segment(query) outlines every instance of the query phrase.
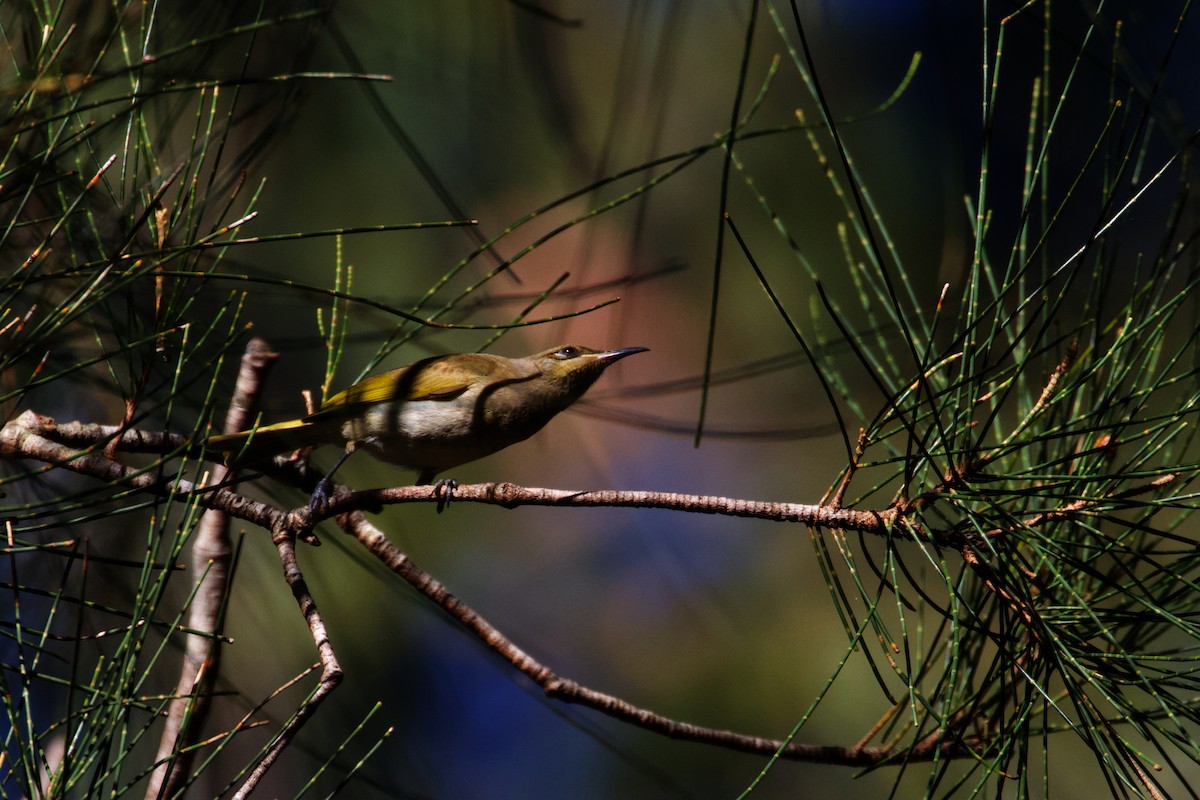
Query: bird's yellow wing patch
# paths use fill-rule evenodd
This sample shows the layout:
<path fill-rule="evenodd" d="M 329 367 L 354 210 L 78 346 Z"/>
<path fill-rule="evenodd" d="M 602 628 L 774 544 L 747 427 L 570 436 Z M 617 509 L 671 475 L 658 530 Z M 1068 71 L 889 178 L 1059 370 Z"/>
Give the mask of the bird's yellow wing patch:
<path fill-rule="evenodd" d="M 341 413 L 353 407 L 393 401 L 451 400 L 461 395 L 477 382 L 491 378 L 501 366 L 495 358 L 480 354 L 459 354 L 452 357 L 434 357 L 367 378 L 330 398 L 314 416 Z"/>

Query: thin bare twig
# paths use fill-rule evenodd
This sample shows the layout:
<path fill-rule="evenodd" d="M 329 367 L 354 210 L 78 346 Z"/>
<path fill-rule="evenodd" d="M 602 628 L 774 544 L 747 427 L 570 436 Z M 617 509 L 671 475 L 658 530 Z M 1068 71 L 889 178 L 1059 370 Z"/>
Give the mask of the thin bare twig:
<path fill-rule="evenodd" d="M 26 429 L 63 444 L 84 448 L 113 439 L 117 440 L 116 446 L 107 453 L 111 457 L 114 451 L 133 453 L 165 454 L 183 450 L 189 443 L 188 438 L 177 434 L 126 428 L 119 425 L 106 425 L 73 421 L 60 423 L 50 418 L 26 411 L 17 419 L 17 424 Z"/>
<path fill-rule="evenodd" d="M 308 625 L 319 655 L 322 671 L 318 687 L 280 731 L 233 796 L 233 800 L 245 800 L 291 742 L 302 727 L 316 712 L 321 704 L 341 682 L 343 673 L 332 646 L 327 630 L 298 565 L 295 547 L 295 534 L 287 523 L 288 518 L 280 514 L 278 527 L 272 530 L 272 539 L 278 550 L 286 579 Z"/>
<path fill-rule="evenodd" d="M 186 778 L 196 751 L 189 747 L 201 727 L 209 709 L 209 696 L 217 675 L 221 650 L 220 636 L 187 635 L 175 699 L 169 705 L 156 759 L 159 765 L 151 775 L 145 796 L 148 800 L 173 795 Z M 188 611 L 188 627 L 196 631 L 220 633 L 228 594 L 233 547 L 229 531 L 229 515 L 212 508 L 201 517 L 192 544 L 192 569 L 200 582 Z M 277 356 L 262 338 L 254 338 L 247 343 L 223 430 L 231 434 L 251 425 L 263 382 Z M 211 478 L 216 484 L 233 477 L 222 463 L 212 469 Z"/>
<path fill-rule="evenodd" d="M 57 427 L 53 421 L 28 410 L 0 429 L 0 458 L 36 460 L 108 483 L 144 491 L 157 497 L 172 498 L 181 502 L 198 501 L 203 507 L 218 509 L 271 531 L 287 514 L 272 506 L 229 490 L 191 482 L 181 478 L 164 479 L 153 469 L 138 469 L 124 465 L 100 453 L 81 451 L 48 438 L 42 431 L 54 431 Z"/>
<path fill-rule="evenodd" d="M 591 708 L 623 722 L 675 739 L 714 745 L 737 751 L 767 756 L 777 753 L 788 760 L 852 766 L 872 766 L 893 758 L 913 761 L 965 755 L 969 751 L 953 736 L 923 739 L 916 747 L 902 750 L 889 746 L 868 747 L 862 742 L 852 746 L 808 745 L 748 735 L 671 719 L 612 695 L 595 690 L 559 675 L 524 651 L 473 609 L 453 594 L 441 583 L 418 567 L 358 510 L 338 516 L 337 522 L 388 568 L 437 605 L 466 630 L 540 686 L 550 698 Z"/>
<path fill-rule="evenodd" d="M 471 502 L 498 505 L 509 509 L 522 506 L 651 508 L 786 522 L 796 522 L 811 526 L 883 535 L 906 539 L 926 533 L 916 525 L 899 526 L 899 511 L 893 508 L 880 511 L 836 508 L 828 505 L 791 503 L 677 493 L 634 490 L 571 490 L 525 487 L 505 482 L 454 486 L 452 493 L 453 502 Z M 331 499 L 326 515 L 333 516 L 356 510 L 372 510 L 386 505 L 445 500 L 443 490 L 429 486 L 405 486 L 345 493 Z"/>

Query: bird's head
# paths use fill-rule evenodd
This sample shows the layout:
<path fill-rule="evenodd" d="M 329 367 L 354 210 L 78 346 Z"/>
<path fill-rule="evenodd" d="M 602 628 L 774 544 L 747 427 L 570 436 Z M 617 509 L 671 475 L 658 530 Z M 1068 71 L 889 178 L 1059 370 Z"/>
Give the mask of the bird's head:
<path fill-rule="evenodd" d="M 587 347 L 575 345 L 560 345 L 529 357 L 543 376 L 543 380 L 577 398 L 612 364 L 627 356 L 649 350 L 643 347 L 632 347 L 603 351 L 598 351 Z"/>

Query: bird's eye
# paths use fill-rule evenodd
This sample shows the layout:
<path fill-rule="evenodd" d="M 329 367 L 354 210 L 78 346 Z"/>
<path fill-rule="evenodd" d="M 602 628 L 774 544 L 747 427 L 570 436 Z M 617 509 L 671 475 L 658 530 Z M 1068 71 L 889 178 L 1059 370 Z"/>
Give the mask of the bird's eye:
<path fill-rule="evenodd" d="M 554 354 L 556 358 L 563 359 L 569 359 L 580 355 L 580 349 L 574 346 L 566 346 L 561 348 Z"/>

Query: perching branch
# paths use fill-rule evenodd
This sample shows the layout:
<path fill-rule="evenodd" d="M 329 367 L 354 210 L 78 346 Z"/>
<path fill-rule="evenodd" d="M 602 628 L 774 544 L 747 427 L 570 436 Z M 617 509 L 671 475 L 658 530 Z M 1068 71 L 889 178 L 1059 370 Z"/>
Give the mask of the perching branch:
<path fill-rule="evenodd" d="M 0 458 L 37 460 L 110 482 L 121 483 L 161 496 L 198 501 L 204 507 L 217 509 L 271 531 L 285 518 L 285 526 L 303 539 L 319 520 L 358 511 L 373 511 L 390 504 L 449 502 L 444 488 L 436 486 L 407 486 L 356 491 L 338 485 L 324 515 L 312 518 L 304 507 L 287 512 L 229 490 L 210 480 L 200 487 L 180 478 L 172 482 L 155 478 L 150 470 L 134 470 L 96 453 L 75 450 L 60 443 L 63 438 L 77 444 L 97 443 L 114 434 L 116 427 L 59 423 L 28 411 L 0 430 Z M 905 541 L 924 540 L 942 548 L 961 549 L 967 542 L 957 530 L 932 528 L 915 519 L 916 512 L 931 505 L 933 499 L 969 479 L 969 470 L 964 467 L 918 499 L 880 510 L 852 509 L 823 504 L 804 504 L 641 490 L 568 490 L 526 487 L 504 482 L 455 486 L 452 501 L 498 505 L 510 509 L 522 506 L 650 508 L 785 522 L 797 522 L 811 527 L 886 536 Z M 1075 501 L 1024 520 L 1026 526 L 1080 514 L 1108 503 L 1164 488 L 1181 478 L 1181 473 L 1172 472 L 1155 477 L 1138 486 L 1083 501 Z M 119 449 L 140 452 L 179 450 L 188 444 L 184 437 L 128 430 L 122 432 Z M 316 479 L 301 465 L 281 459 L 263 471 L 309 490 Z M 990 538 L 1004 535 L 1009 529 L 999 528 L 985 532 Z"/>
<path fill-rule="evenodd" d="M 837 508 L 825 505 L 752 500 L 716 496 L 634 490 L 567 490 L 524 487 L 505 482 L 455 486 L 452 493 L 453 502 L 471 502 L 498 505 L 510 509 L 522 506 L 650 508 L 785 522 L 796 522 L 811 526 L 910 539 L 925 532 L 920 526 L 898 527 L 899 516 L 896 509 L 873 511 Z M 439 488 L 427 486 L 407 486 L 345 493 L 331 500 L 327 515 L 332 516 L 354 510 L 368 510 L 386 505 L 446 500 Z"/>
<path fill-rule="evenodd" d="M 665 736 L 763 755 L 778 753 L 786 759 L 866 767 L 899 757 L 910 761 L 969 755 L 982 744 L 955 731 L 924 739 L 912 747 L 816 746 L 763 738 L 671 719 L 561 676 L 525 652 L 431 576 L 418 568 L 363 516 L 362 509 L 403 502 L 445 502 L 444 490 L 422 485 L 351 493 L 340 486 L 329 504 L 329 512 L 376 557 L 557 700 L 578 704 Z M 291 513 L 224 488 L 158 478 L 155 473 L 126 467 L 102 454 L 76 450 L 52 439 L 62 431 L 74 442 L 83 444 L 83 429 L 73 425 L 60 426 L 29 411 L 0 430 L 0 457 L 33 459 L 113 483 L 221 511 L 270 531 L 283 563 L 285 576 L 307 621 L 321 659 L 322 675 L 318 688 L 296 716 L 279 733 L 235 797 L 246 797 L 300 728 L 341 680 L 342 674 L 325 627 L 298 566 L 294 544 L 296 536 L 314 525 L 305 508 Z M 896 508 L 876 512 L 812 505 L 755 501 L 719 497 L 643 491 L 572 491 L 526 488 L 504 482 L 455 487 L 454 500 L 487 503 L 513 508 L 520 505 L 643 507 L 773 520 L 911 539 L 926 535 L 921 527 L 900 518 Z M 156 437 L 124 430 L 119 441 L 135 450 L 175 443 L 170 437 Z M 113 432 L 96 428 L 96 443 Z"/>
<path fill-rule="evenodd" d="M 877 511 L 837 508 L 815 504 L 799 504 L 664 492 L 604 490 L 586 491 L 529 488 L 507 483 L 487 483 L 457 486 L 453 491 L 453 501 L 485 503 L 510 508 L 526 505 L 569 507 L 613 507 L 652 508 L 806 524 L 810 526 L 908 539 L 930 535 L 936 543 L 959 546 L 958 536 L 925 531 L 921 526 L 903 519 L 896 508 Z M 76 450 L 57 442 L 59 430 L 69 430 L 73 442 L 81 444 L 79 430 L 73 423 L 62 425 L 28 411 L 0 430 L 0 458 L 37 460 L 112 483 L 120 483 L 164 497 L 170 494 L 180 499 L 195 500 L 207 508 L 215 508 L 269 530 L 288 513 L 218 486 L 212 480 L 200 487 L 182 479 L 171 481 L 156 478 L 153 471 L 128 468 L 97 453 Z M 409 486 L 353 492 L 340 490 L 331 498 L 325 515 L 308 521 L 306 509 L 295 510 L 289 525 L 297 533 L 323 518 L 360 510 L 374 510 L 386 504 L 445 501 L 443 490 L 433 486 Z M 140 453 L 173 440 L 128 430 L 124 435 Z M 109 428 L 96 426 L 98 437 Z"/>

